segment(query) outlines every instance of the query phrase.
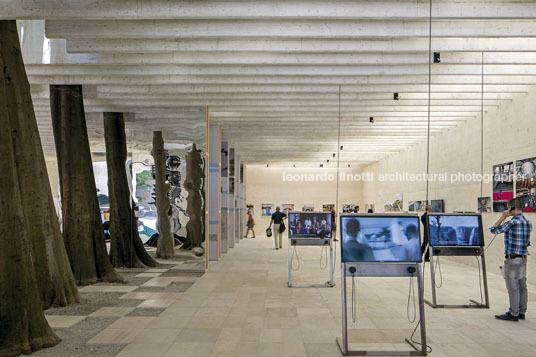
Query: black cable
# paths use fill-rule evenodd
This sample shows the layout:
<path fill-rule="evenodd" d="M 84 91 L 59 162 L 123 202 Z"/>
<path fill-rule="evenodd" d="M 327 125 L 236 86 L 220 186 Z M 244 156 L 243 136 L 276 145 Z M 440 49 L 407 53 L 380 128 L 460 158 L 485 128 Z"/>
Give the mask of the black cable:
<path fill-rule="evenodd" d="M 326 269 L 328 265 L 328 261 L 327 246 L 325 246 L 325 245 L 321 247 L 320 264 L 320 268 L 321 270 L 325 270 Z M 325 255 L 325 264 L 323 267 L 322 260 L 322 259 L 324 255 Z M 324 253 L 325 251 L 325 254 Z"/>
<path fill-rule="evenodd" d="M 484 251 L 486 251 L 491 245 L 494 241 L 498 234 L 495 234 L 493 238 L 489 244 L 484 248 Z"/>
<path fill-rule="evenodd" d="M 443 284 L 443 280 L 442 276 L 441 267 L 439 260 L 439 255 L 436 260 L 435 266 L 434 268 L 434 283 L 436 287 L 437 288 L 441 288 Z M 437 272 L 437 270 L 439 270 L 440 278 L 440 283 L 438 286 L 437 284 L 435 281 L 436 281 L 435 276 Z"/>
<path fill-rule="evenodd" d="M 299 270 L 300 266 L 300 264 L 299 257 L 297 252 L 296 245 L 293 245 L 293 252 L 291 258 L 291 268 L 294 272 L 295 271 Z M 294 268 L 294 256 L 296 256 L 297 264 L 297 268 Z"/>
<path fill-rule="evenodd" d="M 408 321 L 412 324 L 415 322 L 416 318 L 416 307 L 415 296 L 413 279 L 414 277 L 413 273 L 410 273 L 410 280 L 408 296 L 407 307 L 407 315 Z M 413 298 L 413 318 L 410 317 L 410 302 L 412 296 Z"/>
<path fill-rule="evenodd" d="M 484 54 L 485 53 L 481 52 L 481 141 L 481 155 L 480 159 L 481 163 L 481 172 L 480 193 L 480 197 L 483 197 L 483 165 L 484 135 L 484 120 L 483 116 L 484 108 Z"/>
<path fill-rule="evenodd" d="M 356 322 L 357 312 L 356 300 L 355 283 L 355 273 L 352 273 L 352 316 L 352 320 L 354 324 Z"/>
<path fill-rule="evenodd" d="M 429 7 L 429 37 L 428 60 L 428 97 L 427 120 L 427 153 L 426 174 L 427 172 L 426 181 L 426 199 L 427 205 L 429 198 L 429 179 L 430 145 L 430 135 L 431 113 L 431 71 L 432 63 L 431 59 L 432 53 L 432 0 L 430 0 Z"/>

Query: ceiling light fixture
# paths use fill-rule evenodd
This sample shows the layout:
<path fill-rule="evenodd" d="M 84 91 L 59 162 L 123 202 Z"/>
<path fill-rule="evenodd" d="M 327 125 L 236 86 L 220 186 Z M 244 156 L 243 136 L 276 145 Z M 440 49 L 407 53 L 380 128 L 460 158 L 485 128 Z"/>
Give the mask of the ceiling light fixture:
<path fill-rule="evenodd" d="M 399 93 L 396 93 L 396 91 L 393 95 L 393 99 L 395 100 L 399 100 Z"/>
<path fill-rule="evenodd" d="M 374 123 L 374 117 L 369 117 L 369 121 L 370 123 Z"/>
<path fill-rule="evenodd" d="M 433 63 L 440 63 L 441 61 L 440 52 L 434 52 L 433 55 Z"/>

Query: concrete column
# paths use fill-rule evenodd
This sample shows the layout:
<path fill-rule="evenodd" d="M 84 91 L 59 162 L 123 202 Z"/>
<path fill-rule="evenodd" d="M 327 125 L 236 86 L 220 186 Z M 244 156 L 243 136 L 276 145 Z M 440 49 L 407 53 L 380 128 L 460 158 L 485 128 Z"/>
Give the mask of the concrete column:
<path fill-rule="evenodd" d="M 239 177 L 240 193 L 239 197 L 240 207 L 240 239 L 244 238 L 245 232 L 246 219 L 245 214 L 246 214 L 245 207 L 245 200 L 244 196 L 245 196 L 244 173 L 244 166 L 242 162 L 239 165 Z"/>
<path fill-rule="evenodd" d="M 235 175 L 234 180 L 234 189 L 235 213 L 234 217 L 235 221 L 235 229 L 234 233 L 235 243 L 239 243 L 242 237 L 240 233 L 241 231 L 241 221 L 240 216 L 241 218 L 240 205 L 240 184 L 239 180 L 240 176 L 239 169 L 240 168 L 239 163 L 240 161 L 239 156 L 235 151 L 234 170 Z"/>
<path fill-rule="evenodd" d="M 231 147 L 229 149 L 229 174 L 228 197 L 228 203 L 229 201 L 228 210 L 228 222 L 229 228 L 228 243 L 230 248 L 233 248 L 235 244 L 235 228 L 236 224 L 235 217 L 236 216 L 235 207 L 235 149 Z"/>
<path fill-rule="evenodd" d="M 209 152 L 208 175 L 209 184 L 208 199 L 208 222 L 209 246 L 208 250 L 209 254 L 208 259 L 211 261 L 217 261 L 221 255 L 220 246 L 220 189 L 221 185 L 220 180 L 220 152 L 221 148 L 220 127 L 217 125 L 210 125 L 209 128 L 208 148 Z"/>
<path fill-rule="evenodd" d="M 221 192 L 220 203 L 221 210 L 220 219 L 220 241 L 221 253 L 227 253 L 229 246 L 228 235 L 229 237 L 228 208 L 229 204 L 228 200 L 229 178 L 229 149 L 227 141 L 221 141 L 221 159 L 220 157 L 221 167 L 220 171 L 221 175 L 221 184 L 220 188 Z"/>

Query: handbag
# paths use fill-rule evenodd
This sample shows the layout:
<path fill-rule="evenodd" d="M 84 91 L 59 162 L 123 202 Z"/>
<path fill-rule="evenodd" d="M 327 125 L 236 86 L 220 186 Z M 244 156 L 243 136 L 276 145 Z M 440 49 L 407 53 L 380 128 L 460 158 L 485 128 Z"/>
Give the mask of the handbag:
<path fill-rule="evenodd" d="M 272 231 L 270 227 L 266 229 L 266 235 L 267 237 L 271 237 L 272 235 Z"/>
<path fill-rule="evenodd" d="M 279 228 L 279 233 L 283 233 L 285 231 L 286 227 L 284 223 L 282 221 Z"/>

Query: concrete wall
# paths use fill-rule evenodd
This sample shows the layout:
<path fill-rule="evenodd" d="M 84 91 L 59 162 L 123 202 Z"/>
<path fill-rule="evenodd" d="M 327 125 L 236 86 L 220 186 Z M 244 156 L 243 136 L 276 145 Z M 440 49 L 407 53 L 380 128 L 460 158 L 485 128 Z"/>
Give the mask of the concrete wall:
<path fill-rule="evenodd" d="M 484 114 L 483 161 L 484 173 L 491 174 L 493 165 L 536 156 L 536 89 L 531 89 L 528 94 L 516 94 L 512 101 L 506 101 L 499 107 L 490 109 Z M 447 172 L 449 176 L 458 172 L 469 173 L 481 171 L 481 162 L 480 117 L 460 125 L 453 129 L 431 138 L 430 143 L 430 174 Z M 461 211 L 477 211 L 477 199 L 481 194 L 480 182 L 448 182 L 429 182 L 429 199 L 443 199 L 446 212 Z M 363 187 L 364 200 L 374 202 L 379 209 L 396 193 L 404 192 L 404 209 L 407 210 L 409 201 L 426 199 L 426 182 L 390 182 L 366 182 Z M 426 141 L 403 152 L 393 155 L 365 168 L 365 171 L 371 171 L 377 178 L 380 173 L 408 172 L 415 173 L 426 171 Z M 503 242 L 501 234 L 486 252 L 488 270 L 498 274 L 498 267 L 503 261 Z M 499 217 L 501 213 L 482 213 L 484 228 L 490 227 Z M 536 285 L 536 262 L 533 255 L 529 260 L 529 281 Z M 482 196 L 492 196 L 492 182 L 482 184 Z M 476 266 L 475 258 L 455 258 L 456 261 Z M 486 245 L 494 237 L 486 229 L 485 235 Z M 530 213 L 525 215 L 536 225 L 536 214 Z M 536 240 L 536 231 L 532 236 L 532 241 Z"/>
<path fill-rule="evenodd" d="M 270 167 L 255 165 L 248 165 L 246 171 L 247 181 L 246 179 L 247 203 L 254 205 L 257 232 L 262 233 L 269 225 L 270 217 L 261 215 L 261 203 L 272 203 L 276 206 L 283 204 L 295 204 L 295 210 L 301 210 L 304 204 L 314 204 L 315 211 L 322 211 L 322 204 L 336 204 L 337 181 L 324 181 L 300 182 L 283 180 L 283 173 L 292 174 L 303 174 L 314 175 L 331 174 L 336 178 L 336 169 L 330 168 L 314 168 L 308 169 L 294 168 Z M 359 204 L 362 213 L 364 207 L 362 197 L 362 182 L 339 182 L 339 212 L 344 204 Z M 359 169 L 343 169 L 341 173 L 354 175 L 363 171 Z"/>

